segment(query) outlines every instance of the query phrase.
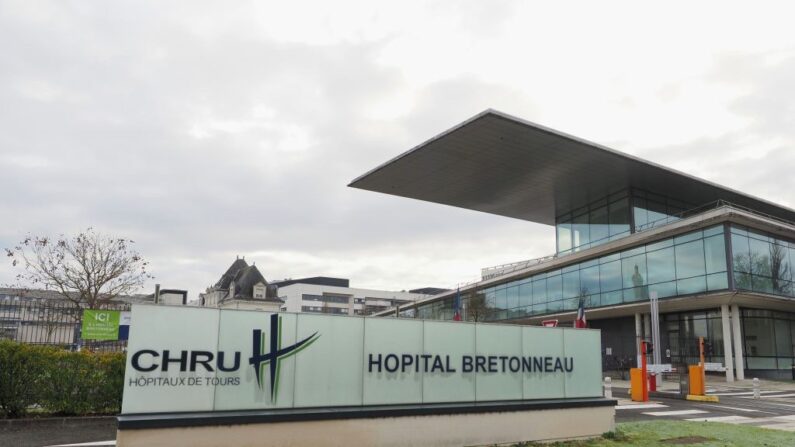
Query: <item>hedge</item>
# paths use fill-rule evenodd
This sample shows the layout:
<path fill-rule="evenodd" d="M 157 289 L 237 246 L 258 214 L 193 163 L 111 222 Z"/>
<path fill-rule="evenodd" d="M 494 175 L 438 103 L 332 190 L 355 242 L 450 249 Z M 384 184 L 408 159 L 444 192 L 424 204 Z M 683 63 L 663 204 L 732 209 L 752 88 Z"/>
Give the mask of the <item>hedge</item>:
<path fill-rule="evenodd" d="M 120 410 L 126 358 L 124 353 L 111 353 L 71 352 L 53 347 L 22 344 L 10 341 L 0 341 L 0 414 L 9 417 L 23 416 L 31 407 L 36 406 L 43 412 L 62 415 L 76 415 L 116 413 Z"/>

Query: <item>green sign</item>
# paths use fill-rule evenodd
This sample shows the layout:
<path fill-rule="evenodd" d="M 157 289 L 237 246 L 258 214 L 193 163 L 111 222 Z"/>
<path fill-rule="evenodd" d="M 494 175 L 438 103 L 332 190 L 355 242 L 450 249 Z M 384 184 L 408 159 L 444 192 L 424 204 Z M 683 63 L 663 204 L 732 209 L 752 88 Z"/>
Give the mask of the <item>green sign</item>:
<path fill-rule="evenodd" d="M 82 333 L 81 338 L 88 340 L 118 340 L 120 315 L 120 311 L 108 310 L 84 310 L 82 324 Z"/>

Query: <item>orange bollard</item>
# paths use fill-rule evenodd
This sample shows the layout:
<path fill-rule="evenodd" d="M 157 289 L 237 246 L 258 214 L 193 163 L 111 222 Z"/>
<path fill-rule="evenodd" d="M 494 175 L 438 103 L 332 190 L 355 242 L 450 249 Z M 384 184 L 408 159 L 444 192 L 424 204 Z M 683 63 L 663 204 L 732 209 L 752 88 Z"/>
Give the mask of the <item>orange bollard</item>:
<path fill-rule="evenodd" d="M 704 396 L 705 394 L 704 374 L 703 369 L 700 365 L 689 365 L 689 377 L 690 381 L 689 392 L 690 395 L 695 395 Z"/>

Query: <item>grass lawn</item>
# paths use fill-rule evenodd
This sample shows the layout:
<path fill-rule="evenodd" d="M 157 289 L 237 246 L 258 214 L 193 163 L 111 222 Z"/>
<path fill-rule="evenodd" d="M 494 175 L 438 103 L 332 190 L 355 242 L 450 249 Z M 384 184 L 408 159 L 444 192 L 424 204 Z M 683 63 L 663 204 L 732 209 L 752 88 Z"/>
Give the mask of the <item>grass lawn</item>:
<path fill-rule="evenodd" d="M 617 431 L 606 435 L 601 438 L 585 441 L 575 441 L 546 444 L 522 444 L 518 446 L 532 446 L 537 445 L 563 447 L 605 447 L 609 446 L 622 447 L 668 446 L 725 447 L 735 446 L 739 447 L 766 446 L 776 447 L 795 446 L 795 433 L 775 430 L 765 429 L 739 424 L 730 424 L 710 422 L 662 421 L 647 421 L 643 422 L 623 423 L 617 425 Z"/>

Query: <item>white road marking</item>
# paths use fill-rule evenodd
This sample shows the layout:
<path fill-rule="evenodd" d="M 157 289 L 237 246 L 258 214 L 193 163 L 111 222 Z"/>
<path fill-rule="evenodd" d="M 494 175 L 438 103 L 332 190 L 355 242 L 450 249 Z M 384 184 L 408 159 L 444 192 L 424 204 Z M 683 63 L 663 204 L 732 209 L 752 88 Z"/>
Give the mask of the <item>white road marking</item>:
<path fill-rule="evenodd" d="M 720 396 L 749 396 L 754 394 L 753 391 L 749 391 L 751 392 L 734 392 L 716 393 L 712 393 L 709 395 Z M 779 393 L 783 391 L 774 391 L 769 390 L 765 391 L 760 391 L 760 394 L 770 394 Z"/>
<path fill-rule="evenodd" d="M 782 395 L 777 395 L 765 396 L 765 398 L 786 398 L 795 397 L 795 394 L 784 394 Z"/>
<path fill-rule="evenodd" d="M 741 421 L 745 422 L 749 422 L 755 419 L 743 416 L 733 415 L 728 416 L 706 417 L 694 418 L 686 419 L 687 421 L 708 422 L 719 422 L 736 423 Z"/>
<path fill-rule="evenodd" d="M 695 414 L 699 414 L 708 413 L 707 411 L 699 410 L 675 410 L 673 411 L 646 412 L 642 413 L 646 415 L 657 416 L 675 416 Z"/>
<path fill-rule="evenodd" d="M 777 416 L 772 418 L 772 419 L 786 421 L 791 421 L 795 422 L 795 415 L 785 415 L 781 416 Z"/>
<path fill-rule="evenodd" d="M 707 406 L 717 408 L 728 410 L 732 410 L 746 412 L 760 412 L 760 410 L 744 408 L 734 407 L 719 405 L 706 404 L 702 404 L 703 406 Z"/>
<path fill-rule="evenodd" d="M 110 441 L 102 441 L 82 443 L 70 444 L 53 445 L 47 447 L 82 447 L 105 446 L 116 446 L 116 440 L 112 440 Z"/>
<path fill-rule="evenodd" d="M 615 406 L 615 410 L 638 409 L 662 408 L 668 408 L 668 406 L 661 404 L 652 403 L 648 404 L 633 404 L 619 405 Z"/>

